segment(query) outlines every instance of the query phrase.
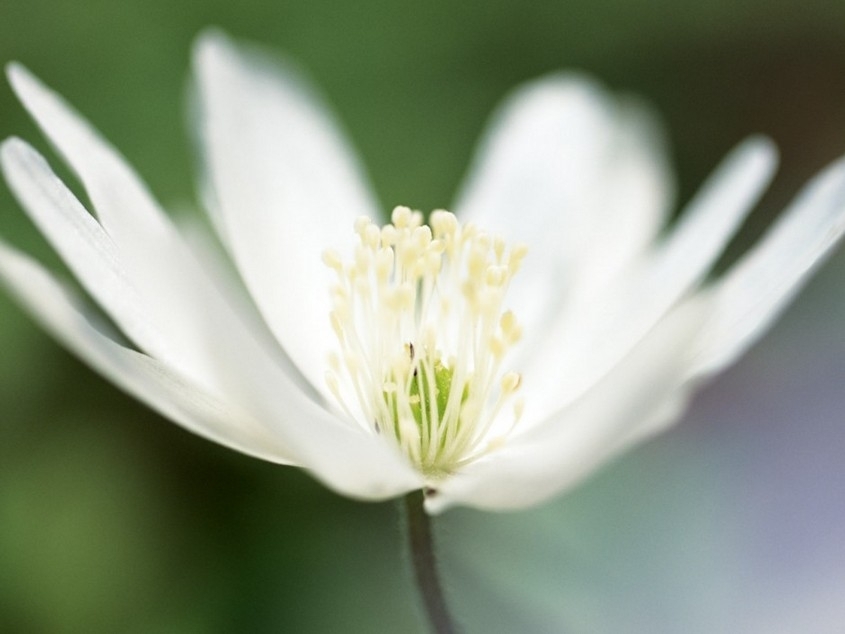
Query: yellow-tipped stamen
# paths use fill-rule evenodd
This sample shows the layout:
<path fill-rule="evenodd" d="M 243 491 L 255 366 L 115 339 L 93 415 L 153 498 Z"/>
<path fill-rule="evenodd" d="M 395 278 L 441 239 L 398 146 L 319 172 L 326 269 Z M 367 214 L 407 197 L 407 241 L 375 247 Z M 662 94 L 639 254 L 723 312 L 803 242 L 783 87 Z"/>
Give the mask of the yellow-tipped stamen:
<path fill-rule="evenodd" d="M 353 409 L 343 396 L 354 394 L 366 419 L 360 422 L 391 438 L 425 475 L 435 479 L 498 447 L 522 415 L 522 401 L 514 397 L 522 383 L 519 373 L 501 371 L 502 358 L 521 339 L 521 328 L 511 310 L 502 310 L 505 294 L 527 251 L 521 244 L 508 248 L 503 240 L 483 233 L 471 224 L 461 225 L 453 214 L 445 211 L 433 211 L 426 226 L 421 213 L 399 206 L 393 210 L 390 223 L 380 228 L 365 216 L 356 220 L 354 227 L 358 240 L 350 261 L 344 261 L 335 251 L 326 251 L 322 261 L 337 274 L 337 283 L 331 288 L 332 308 L 330 318 L 342 352 L 330 360 L 326 383 L 344 411 L 350 416 Z M 506 404 L 513 402 L 513 419 L 504 434 L 492 439 L 487 436 Z"/>

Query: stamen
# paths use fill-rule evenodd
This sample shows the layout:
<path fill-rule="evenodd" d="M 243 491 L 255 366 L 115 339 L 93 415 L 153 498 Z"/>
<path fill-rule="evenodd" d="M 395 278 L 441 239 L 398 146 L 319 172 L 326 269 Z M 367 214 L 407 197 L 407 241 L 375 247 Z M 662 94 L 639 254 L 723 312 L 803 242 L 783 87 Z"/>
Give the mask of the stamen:
<path fill-rule="evenodd" d="M 342 353 L 331 358 L 325 380 L 343 411 L 352 417 L 349 399 L 354 398 L 363 414 L 361 424 L 391 438 L 422 472 L 435 480 L 500 445 L 519 420 L 524 405 L 515 396 L 522 382 L 519 373 L 501 371 L 501 364 L 508 351 L 521 339 L 522 331 L 514 313 L 502 308 L 508 287 L 527 251 L 523 245 L 507 246 L 503 239 L 480 232 L 471 224 L 461 225 L 452 213 L 434 210 L 425 226 L 421 212 L 397 206 L 391 216 L 392 223 L 379 227 L 366 217 L 357 218 L 353 228 L 359 240 L 348 263 L 336 251 L 325 251 L 323 261 L 338 277 L 331 290 L 332 308 L 330 319 Z M 507 403 L 513 403 L 513 417 L 504 434 L 489 439 L 490 431 Z"/>

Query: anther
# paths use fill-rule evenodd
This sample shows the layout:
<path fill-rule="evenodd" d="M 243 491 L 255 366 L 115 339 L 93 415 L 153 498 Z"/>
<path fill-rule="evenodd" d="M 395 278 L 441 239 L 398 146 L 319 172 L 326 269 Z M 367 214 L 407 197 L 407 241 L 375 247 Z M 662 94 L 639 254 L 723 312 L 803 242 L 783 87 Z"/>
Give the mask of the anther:
<path fill-rule="evenodd" d="M 426 227 L 421 213 L 399 205 L 391 214 L 392 223 L 381 227 L 361 216 L 353 225 L 358 238 L 350 263 L 333 250 L 323 252 L 323 262 L 338 274 L 330 289 L 332 309 L 329 317 L 342 354 L 330 357 L 326 383 L 347 416 L 353 415 L 343 398 L 356 397 L 364 417 L 359 424 L 392 440 L 428 478 L 437 478 L 482 455 L 490 439 L 488 434 L 506 404 L 513 403 L 514 425 L 523 411 L 522 401 L 514 396 L 522 383 L 519 373 L 500 371 L 501 362 L 522 331 L 512 311 L 502 311 L 505 292 L 526 251 L 521 244 L 509 249 L 503 240 L 481 232 L 472 224 L 461 225 L 452 213 L 442 210 L 433 211 Z"/>

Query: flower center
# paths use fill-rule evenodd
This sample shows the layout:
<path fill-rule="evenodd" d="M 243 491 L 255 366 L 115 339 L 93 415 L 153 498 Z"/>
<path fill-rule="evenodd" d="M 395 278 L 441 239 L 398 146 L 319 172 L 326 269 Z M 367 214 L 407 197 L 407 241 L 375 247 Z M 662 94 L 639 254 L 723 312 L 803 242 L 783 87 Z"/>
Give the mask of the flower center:
<path fill-rule="evenodd" d="M 399 206 L 392 213 L 392 223 L 380 227 L 364 216 L 354 223 L 358 239 L 352 259 L 346 263 L 334 250 L 325 252 L 322 259 L 338 276 L 331 290 L 332 300 L 331 322 L 339 342 L 341 353 L 330 356 L 327 383 L 343 409 L 354 418 L 353 410 L 360 410 L 365 418 L 361 423 L 394 440 L 421 472 L 434 479 L 450 473 L 494 448 L 517 422 L 523 409 L 522 400 L 514 397 L 520 385 L 520 374 L 500 371 L 504 355 L 521 338 L 521 329 L 512 311 L 502 309 L 507 288 L 527 251 L 523 244 L 508 248 L 504 241 L 477 230 L 472 223 L 461 225 L 452 213 L 434 210 L 425 226 L 421 213 Z M 501 412 L 508 403 L 513 406 L 512 416 L 502 420 Z"/>

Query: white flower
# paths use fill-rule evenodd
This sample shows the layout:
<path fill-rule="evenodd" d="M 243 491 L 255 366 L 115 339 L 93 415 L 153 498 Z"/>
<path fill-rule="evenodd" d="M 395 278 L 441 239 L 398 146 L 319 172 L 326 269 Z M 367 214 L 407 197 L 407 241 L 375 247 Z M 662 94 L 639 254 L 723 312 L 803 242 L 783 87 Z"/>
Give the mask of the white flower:
<path fill-rule="evenodd" d="M 749 139 L 733 152 L 664 236 L 672 187 L 654 123 L 643 107 L 613 97 L 584 76 L 554 75 L 529 84 L 509 98 L 491 126 L 452 214 L 433 213 L 430 228 L 420 226 L 421 215 L 399 207 L 385 229 L 368 222 L 381 214 L 349 149 L 326 112 L 291 71 L 256 53 L 241 50 L 217 32 L 200 37 L 195 52 L 198 134 L 205 163 L 201 191 L 215 229 L 238 271 L 236 284 L 204 243 L 187 241 L 120 155 L 58 97 L 19 65 L 10 65 L 8 75 L 17 95 L 84 186 L 97 217 L 91 215 L 27 143 L 12 137 L 2 145 L 2 171 L 17 198 L 90 296 L 121 330 L 118 335 L 99 323 L 87 301 L 31 259 L 2 243 L 0 276 L 25 305 L 59 340 L 119 386 L 191 431 L 252 456 L 303 467 L 337 492 L 375 500 L 428 486 L 430 512 L 458 504 L 498 510 L 528 506 L 560 492 L 621 451 L 676 421 L 697 383 L 728 365 L 762 334 L 845 230 L 845 162 L 839 160 L 808 184 L 768 235 L 720 280 L 705 282 L 709 269 L 771 178 L 776 152 L 767 139 Z"/>

